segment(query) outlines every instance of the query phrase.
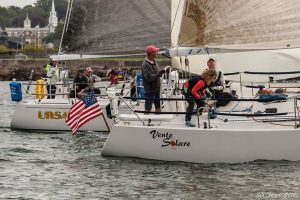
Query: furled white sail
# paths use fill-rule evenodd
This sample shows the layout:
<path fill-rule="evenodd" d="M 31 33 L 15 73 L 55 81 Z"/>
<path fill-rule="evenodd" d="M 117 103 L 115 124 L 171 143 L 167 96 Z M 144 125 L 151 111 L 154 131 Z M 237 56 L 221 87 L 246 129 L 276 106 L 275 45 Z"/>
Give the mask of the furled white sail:
<path fill-rule="evenodd" d="M 201 74 L 206 67 L 207 58 L 214 57 L 225 73 L 242 72 L 248 71 L 257 72 L 285 72 L 300 71 L 300 48 L 296 48 L 300 46 L 300 1 L 294 0 L 285 0 L 287 1 L 275 0 L 270 1 L 264 0 L 212 0 L 208 1 L 204 0 L 175 0 L 177 5 L 172 6 L 172 18 L 174 24 L 172 32 L 172 48 L 169 52 L 175 56 L 183 56 L 181 60 L 188 58 L 190 62 L 189 68 L 185 68 L 184 63 L 180 63 L 180 57 L 172 57 L 172 65 L 183 70 L 188 69 L 191 73 Z M 243 74 L 242 77 L 244 81 L 267 81 L 268 75 L 255 75 Z M 268 76 L 274 76 L 274 80 L 299 76 L 300 74 L 270 75 Z M 231 76 L 227 79 L 235 80 L 239 80 L 239 76 Z M 174 12 L 181 13 L 181 16 L 175 15 Z"/>
<path fill-rule="evenodd" d="M 150 44 L 154 44 L 161 48 L 170 48 L 170 42 L 171 6 L 171 0 L 95 0 L 70 0 L 70 6 L 68 24 L 66 25 L 61 47 L 63 52 L 68 53 L 107 55 L 117 54 L 122 55 L 143 53 L 146 46 Z"/>

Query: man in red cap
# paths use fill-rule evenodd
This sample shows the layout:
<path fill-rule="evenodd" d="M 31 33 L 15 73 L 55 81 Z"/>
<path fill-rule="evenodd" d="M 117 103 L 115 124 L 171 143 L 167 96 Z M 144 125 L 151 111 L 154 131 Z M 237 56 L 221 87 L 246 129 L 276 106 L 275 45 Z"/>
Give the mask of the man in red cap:
<path fill-rule="evenodd" d="M 85 72 L 85 74 L 88 79 L 89 84 L 92 86 L 93 86 L 93 90 L 95 94 L 101 94 L 101 92 L 99 88 L 95 88 L 94 85 L 95 87 L 95 82 L 100 82 L 101 80 L 102 79 L 98 76 L 94 74 L 93 75 L 93 71 L 91 67 L 86 67 Z"/>
<path fill-rule="evenodd" d="M 159 48 L 157 48 L 153 45 L 149 45 L 145 50 L 147 54 L 147 56 L 142 65 L 141 70 L 142 70 L 144 89 L 146 101 L 145 99 L 145 111 L 149 113 L 152 109 L 152 105 L 154 102 L 155 108 L 155 112 L 160 112 L 161 110 L 159 97 L 160 99 L 160 79 L 161 75 L 165 72 L 164 70 L 160 70 L 159 66 L 155 60 L 156 55 L 159 50 Z"/>

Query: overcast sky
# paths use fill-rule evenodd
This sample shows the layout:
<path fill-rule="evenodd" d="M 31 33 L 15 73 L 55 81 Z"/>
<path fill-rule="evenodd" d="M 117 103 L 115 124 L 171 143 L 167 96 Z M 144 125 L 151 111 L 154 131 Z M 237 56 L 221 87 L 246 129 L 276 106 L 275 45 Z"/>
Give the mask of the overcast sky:
<path fill-rule="evenodd" d="M 13 6 L 23 7 L 27 5 L 33 5 L 33 3 L 34 3 L 38 0 L 0 0 L 0 6 L 4 7 Z"/>

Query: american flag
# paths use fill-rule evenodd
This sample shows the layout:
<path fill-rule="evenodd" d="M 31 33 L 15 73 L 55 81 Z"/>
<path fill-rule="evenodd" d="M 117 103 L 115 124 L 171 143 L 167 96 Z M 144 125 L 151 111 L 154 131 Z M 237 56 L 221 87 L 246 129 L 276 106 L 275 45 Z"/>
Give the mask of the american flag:
<path fill-rule="evenodd" d="M 93 91 L 94 90 L 90 90 L 86 96 L 85 95 L 84 99 L 79 101 L 73 105 L 72 106 L 67 116 L 66 121 L 67 125 L 72 129 L 73 135 L 75 135 L 77 130 L 89 121 L 103 114 L 102 110 L 97 100 Z"/>

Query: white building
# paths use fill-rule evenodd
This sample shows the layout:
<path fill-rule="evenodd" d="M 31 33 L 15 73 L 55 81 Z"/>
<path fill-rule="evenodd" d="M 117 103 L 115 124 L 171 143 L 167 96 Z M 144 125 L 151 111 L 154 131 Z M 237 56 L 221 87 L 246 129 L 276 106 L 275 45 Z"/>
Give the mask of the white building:
<path fill-rule="evenodd" d="M 5 28 L 4 32 L 5 31 L 9 37 L 21 38 L 23 42 L 31 44 L 35 44 L 40 45 L 43 38 L 47 37 L 49 34 L 55 32 L 55 30 L 58 24 L 58 20 L 55 8 L 54 0 L 52 0 L 52 7 L 50 13 L 49 19 L 49 23 L 46 27 L 40 28 L 39 26 L 33 27 L 35 28 L 31 27 L 31 21 L 29 18 L 27 13 L 27 15 L 26 19 L 24 21 L 24 25 L 23 27 L 11 28 Z"/>
<path fill-rule="evenodd" d="M 50 32 L 50 33 L 55 32 L 55 28 L 57 27 L 58 23 L 57 12 L 56 14 L 54 0 L 52 0 L 52 6 L 49 18 L 49 26 L 48 24 Z"/>

